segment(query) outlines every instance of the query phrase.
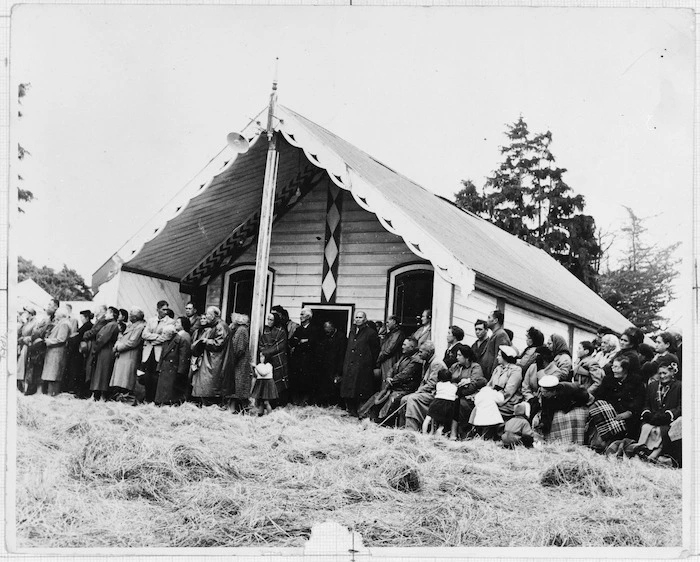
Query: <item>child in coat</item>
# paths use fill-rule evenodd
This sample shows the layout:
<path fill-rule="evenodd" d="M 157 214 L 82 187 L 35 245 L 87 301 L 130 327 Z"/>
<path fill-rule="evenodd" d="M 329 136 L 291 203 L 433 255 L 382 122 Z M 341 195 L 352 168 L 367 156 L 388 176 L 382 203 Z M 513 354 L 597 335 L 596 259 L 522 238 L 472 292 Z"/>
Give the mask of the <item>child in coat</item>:
<path fill-rule="evenodd" d="M 457 383 L 459 378 L 459 374 L 455 374 L 456 380 L 452 380 L 453 374 L 445 368 L 438 372 L 438 381 L 436 384 L 436 391 L 422 426 L 422 433 L 427 434 L 432 423 L 433 427 L 432 434 L 438 433 L 441 434 L 446 427 L 450 427 L 450 440 L 456 440 L 458 427 L 457 418 L 458 409 L 457 392 Z"/>
<path fill-rule="evenodd" d="M 276 385 L 273 379 L 273 367 L 267 355 L 261 352 L 260 355 L 260 363 L 253 366 L 254 373 L 256 378 L 251 393 L 251 398 L 255 399 L 258 410 L 258 416 L 271 413 L 272 409 L 270 401 L 278 398 L 278 394 Z"/>
<path fill-rule="evenodd" d="M 535 434 L 529 422 L 530 405 L 527 401 L 516 405 L 514 409 L 514 416 L 508 420 L 505 424 L 504 432 L 501 439 L 505 447 L 509 448 L 513 448 L 518 445 L 523 445 L 528 448 L 532 447 L 534 442 Z"/>

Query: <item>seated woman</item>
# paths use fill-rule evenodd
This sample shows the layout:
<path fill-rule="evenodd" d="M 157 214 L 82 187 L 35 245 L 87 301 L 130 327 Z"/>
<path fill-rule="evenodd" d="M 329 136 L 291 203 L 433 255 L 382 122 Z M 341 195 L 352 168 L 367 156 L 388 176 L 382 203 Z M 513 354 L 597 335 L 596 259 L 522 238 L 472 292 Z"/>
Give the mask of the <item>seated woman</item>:
<path fill-rule="evenodd" d="M 541 412 L 538 427 L 546 441 L 561 441 L 583 445 L 585 440 L 585 429 L 588 416 L 588 407 L 589 395 L 587 390 L 577 383 L 559 381 L 554 375 L 547 375 L 538 380 L 541 388 Z"/>
<path fill-rule="evenodd" d="M 676 380 L 677 364 L 668 357 L 662 357 L 658 369 L 658 380 L 651 381 L 646 392 L 644 409 L 641 415 L 642 425 L 640 437 L 637 443 L 645 447 L 637 451 L 638 455 L 653 460 L 657 459 L 661 454 L 665 454 L 674 459 L 679 466 L 681 465 L 680 454 L 680 441 L 671 442 L 668 435 L 670 424 L 681 416 L 681 382 Z"/>
<path fill-rule="evenodd" d="M 536 354 L 537 356 L 535 362 L 528 369 L 524 375 L 521 387 L 521 393 L 524 400 L 531 404 L 531 415 L 534 416 L 539 410 L 539 403 L 540 387 L 538 383 L 541 378 L 547 375 L 553 375 L 558 379 L 559 368 L 553 362 L 553 356 L 551 350 L 545 346 L 537 347 Z"/>
<path fill-rule="evenodd" d="M 516 362 L 517 365 L 521 367 L 523 373 L 526 373 L 529 367 L 534 364 L 537 356 L 537 348 L 544 345 L 544 336 L 542 332 L 531 326 L 526 333 L 526 344 L 527 346 Z"/>
<path fill-rule="evenodd" d="M 469 430 L 469 420 L 471 413 L 474 408 L 474 395 L 487 384 L 480 365 L 477 361 L 474 351 L 468 346 L 464 344 L 455 345 L 457 362 L 450 369 L 451 373 L 459 377 L 457 385 L 457 394 L 459 401 L 457 421 L 458 421 L 458 436 L 464 436 Z"/>
<path fill-rule="evenodd" d="M 606 374 L 593 396 L 597 399 L 590 408 L 589 415 L 590 420 L 587 438 L 590 446 L 598 451 L 603 451 L 612 441 L 625 438 L 637 439 L 639 424 L 638 420 L 643 407 L 645 396 L 644 384 L 639 376 L 630 372 L 630 359 L 624 356 L 613 360 L 612 369 L 612 374 Z"/>
<path fill-rule="evenodd" d="M 558 367 L 560 373 L 554 373 L 560 380 L 567 381 L 571 379 L 572 363 L 571 351 L 563 337 L 557 334 L 552 334 L 547 342 L 547 347 L 552 351 L 554 364 Z"/>
<path fill-rule="evenodd" d="M 504 399 L 503 403 L 499 404 L 498 408 L 505 421 L 513 416 L 514 406 L 522 401 L 521 387 L 522 381 L 522 371 L 520 367 L 515 364 L 517 359 L 517 352 L 512 346 L 500 345 L 497 357 L 497 365 L 492 374 L 487 386 L 501 392 Z"/>
<path fill-rule="evenodd" d="M 641 370 L 641 364 L 640 355 L 638 349 L 640 344 L 643 343 L 644 336 L 642 331 L 635 327 L 630 327 L 625 330 L 620 337 L 620 350 L 614 356 L 612 360 L 627 357 L 629 362 L 629 373 L 636 376 L 640 374 Z M 604 368 L 607 375 L 612 375 L 612 361 L 606 364 Z"/>
<path fill-rule="evenodd" d="M 678 373 L 674 376 L 677 380 L 681 379 L 680 365 L 679 358 L 677 355 L 676 342 L 675 337 L 669 332 L 663 332 L 655 337 L 655 354 L 650 364 L 653 366 L 653 375 L 657 372 L 662 360 L 666 359 L 678 365 Z"/>
<path fill-rule="evenodd" d="M 590 393 L 591 397 L 591 402 L 593 401 L 592 396 L 602 381 L 604 374 L 603 370 L 601 369 L 593 356 L 594 347 L 591 341 L 583 341 L 579 344 L 577 352 L 578 359 L 573 368 L 573 374 L 572 381 L 580 385 Z"/>

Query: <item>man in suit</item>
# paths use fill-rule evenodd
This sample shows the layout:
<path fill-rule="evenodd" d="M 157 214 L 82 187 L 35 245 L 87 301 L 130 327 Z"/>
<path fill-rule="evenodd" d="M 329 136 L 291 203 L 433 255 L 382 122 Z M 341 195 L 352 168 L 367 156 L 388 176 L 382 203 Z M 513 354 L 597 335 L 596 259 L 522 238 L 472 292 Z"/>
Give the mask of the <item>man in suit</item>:
<path fill-rule="evenodd" d="M 449 327 L 446 340 L 447 340 L 448 347 L 444 355 L 443 361 L 449 369 L 456 361 L 456 346 L 461 343 L 464 337 L 464 330 L 458 326 L 454 325 Z"/>
<path fill-rule="evenodd" d="M 438 374 L 439 370 L 447 368 L 443 361 L 438 358 L 435 354 L 435 346 L 433 342 L 429 340 L 420 345 L 418 353 L 423 362 L 421 383 L 416 391 L 401 398 L 401 405 L 405 405 L 405 411 L 401 413 L 406 428 L 415 431 L 420 431 L 432 399 L 434 398 Z"/>
<path fill-rule="evenodd" d="M 497 359 L 500 345 L 511 346 L 511 341 L 503 328 L 504 314 L 499 310 L 495 310 L 487 317 L 487 325 L 492 333 L 486 345 L 486 351 L 483 358 L 483 367 L 485 379 L 489 380 L 493 371 L 498 364 Z"/>
<path fill-rule="evenodd" d="M 484 358 L 489 337 L 489 333 L 486 320 L 478 319 L 474 325 L 474 331 L 477 339 L 472 343 L 471 348 L 475 355 L 477 361 L 480 365 L 482 369 L 482 373 L 486 373 L 486 365 Z"/>

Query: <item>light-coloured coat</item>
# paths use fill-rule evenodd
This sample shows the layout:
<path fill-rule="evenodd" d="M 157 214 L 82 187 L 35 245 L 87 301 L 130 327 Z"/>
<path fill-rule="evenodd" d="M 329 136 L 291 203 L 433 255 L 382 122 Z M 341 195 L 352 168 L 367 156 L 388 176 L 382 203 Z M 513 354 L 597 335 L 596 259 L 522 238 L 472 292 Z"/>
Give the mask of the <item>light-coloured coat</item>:
<path fill-rule="evenodd" d="M 136 371 L 141 360 L 142 333 L 146 325 L 145 320 L 141 320 L 132 323 L 125 329 L 124 333 L 120 334 L 113 348 L 118 355 L 115 361 L 111 379 L 109 385 L 111 387 L 118 387 L 133 390 L 136 379 Z"/>
<path fill-rule="evenodd" d="M 47 347 L 42 375 L 42 380 L 53 382 L 61 381 L 65 365 L 66 357 L 66 343 L 71 332 L 71 326 L 68 318 L 63 318 L 56 323 L 51 331 L 45 341 Z"/>

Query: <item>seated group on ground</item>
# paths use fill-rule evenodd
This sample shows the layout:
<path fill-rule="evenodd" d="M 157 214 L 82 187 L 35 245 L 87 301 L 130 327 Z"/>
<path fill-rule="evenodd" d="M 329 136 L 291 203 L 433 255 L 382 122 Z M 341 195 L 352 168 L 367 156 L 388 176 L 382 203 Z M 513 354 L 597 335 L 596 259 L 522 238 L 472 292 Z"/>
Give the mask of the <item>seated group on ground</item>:
<path fill-rule="evenodd" d="M 292 321 L 284 307 L 276 306 L 267 314 L 254 361 L 249 352 L 249 316 L 234 313 L 228 326 L 217 307 L 209 306 L 201 317 L 191 301 L 177 319 L 166 301 L 157 302 L 157 315 L 146 321 L 142 310 L 134 306 L 130 311 L 104 306 L 80 312 L 81 321 L 72 318 L 70 307 L 52 299 L 40 319 L 32 307 L 24 307 L 18 327 L 18 387 L 24 394 L 69 392 L 81 398 L 175 405 L 188 401 L 262 415 L 287 404 L 339 405 L 351 415 L 384 425 L 463 439 L 477 436 L 500 441 L 507 447 L 536 446 L 543 441 L 575 442 L 609 454 L 635 456 L 651 462 L 681 466 L 681 336 L 667 331 L 654 335 L 654 347 L 645 344 L 642 331 L 632 326 L 619 335 L 602 326 L 594 340 L 579 343 L 575 359 L 561 334 L 545 335 L 533 326 L 526 331 L 526 348 L 520 352 L 512 345 L 513 333 L 504 327 L 504 315 L 499 309 L 474 324 L 475 342 L 471 345 L 462 344 L 466 332 L 459 326 L 450 326 L 446 334 L 447 350 L 442 359 L 436 356 L 429 309 L 422 313 L 420 327 L 410 335 L 403 334 L 398 317 L 390 316 L 385 323 L 368 321 L 365 312 L 355 312 L 349 338 L 331 322 L 315 325 L 311 309 L 302 308 L 299 323 Z"/>

